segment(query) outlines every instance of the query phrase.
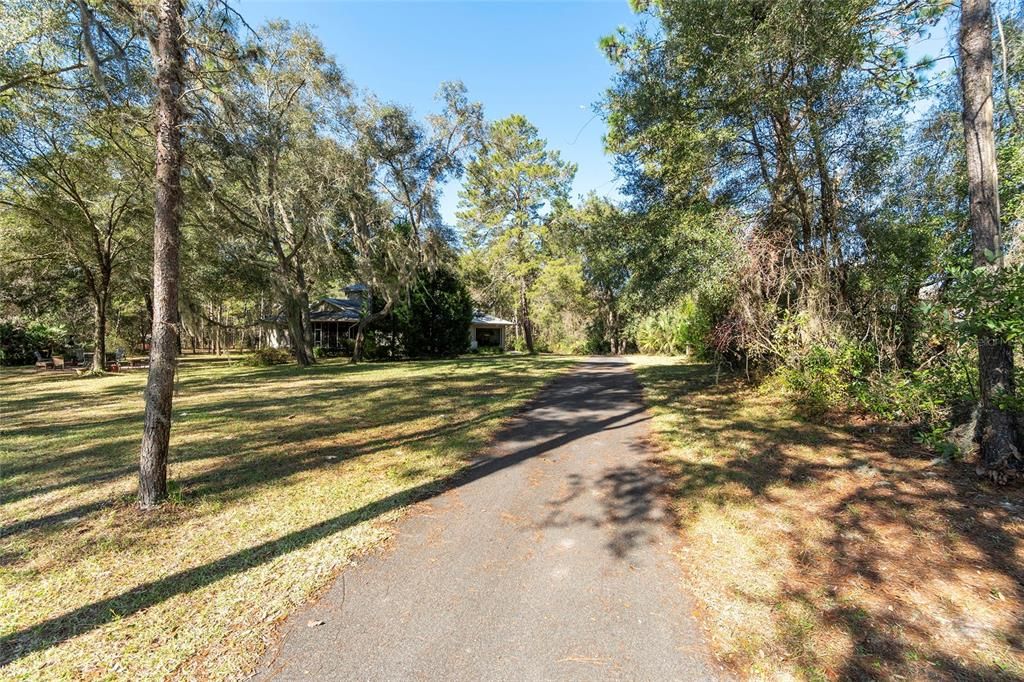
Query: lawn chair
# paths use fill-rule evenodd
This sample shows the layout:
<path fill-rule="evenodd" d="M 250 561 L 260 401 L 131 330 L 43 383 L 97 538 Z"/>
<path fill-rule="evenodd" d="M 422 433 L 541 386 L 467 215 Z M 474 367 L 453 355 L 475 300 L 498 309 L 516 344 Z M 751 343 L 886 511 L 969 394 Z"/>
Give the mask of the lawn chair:
<path fill-rule="evenodd" d="M 65 360 L 63 356 L 52 356 L 52 365 L 53 369 L 58 370 L 65 370 Z"/>
<path fill-rule="evenodd" d="M 37 368 L 48 369 L 53 367 L 53 362 L 52 358 L 48 358 L 43 355 L 39 350 L 34 352 L 36 358 L 35 367 Z"/>

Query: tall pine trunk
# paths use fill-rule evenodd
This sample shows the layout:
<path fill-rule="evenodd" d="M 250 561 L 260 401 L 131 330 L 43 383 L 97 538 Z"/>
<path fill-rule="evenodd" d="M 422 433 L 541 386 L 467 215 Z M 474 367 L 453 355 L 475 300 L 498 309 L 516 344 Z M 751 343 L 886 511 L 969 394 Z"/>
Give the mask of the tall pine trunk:
<path fill-rule="evenodd" d="M 172 413 L 172 398 L 179 340 L 178 319 L 180 222 L 182 202 L 181 174 L 183 159 L 180 125 L 182 116 L 179 99 L 183 91 L 182 0 L 159 0 L 153 58 L 155 63 L 157 94 L 155 117 L 156 163 L 153 287 L 153 322 L 150 367 L 145 395 L 144 429 L 140 457 L 139 500 L 142 508 L 152 508 L 167 496 L 167 465 Z"/>
<path fill-rule="evenodd" d="M 521 321 L 524 339 L 527 350 L 531 355 L 535 353 L 533 332 L 529 309 L 526 280 L 524 278 L 520 283 L 519 317 Z"/>
<path fill-rule="evenodd" d="M 969 186 L 970 210 L 974 266 L 996 271 L 1002 267 L 1002 248 L 999 229 L 1000 213 L 993 114 L 992 8 L 989 0 L 963 0 L 959 39 L 961 63 L 962 111 Z M 980 452 L 979 471 L 1001 482 L 1021 471 L 1020 439 L 1016 416 L 1012 411 L 1000 409 L 1000 398 L 1015 396 L 1012 349 L 1004 338 L 978 338 L 980 401 L 977 436 Z"/>

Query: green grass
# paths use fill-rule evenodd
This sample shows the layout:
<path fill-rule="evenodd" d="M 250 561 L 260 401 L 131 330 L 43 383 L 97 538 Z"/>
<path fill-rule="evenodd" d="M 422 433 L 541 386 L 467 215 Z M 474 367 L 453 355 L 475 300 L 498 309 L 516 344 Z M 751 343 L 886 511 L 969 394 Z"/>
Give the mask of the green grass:
<path fill-rule="evenodd" d="M 358 553 L 387 539 L 393 521 L 413 503 L 458 482 L 457 472 L 482 448 L 504 420 L 572 361 L 562 358 L 502 357 L 352 366 L 335 359 L 304 370 L 293 366 L 252 368 L 210 358 L 184 361 L 179 374 L 170 462 L 171 501 L 155 512 L 141 513 L 134 506 L 137 449 L 141 435 L 143 373 L 76 379 L 66 374 L 4 369 L 0 382 L 0 677 L 21 679 L 114 678 L 137 679 L 239 677 L 251 671 L 282 618 L 324 586 Z"/>

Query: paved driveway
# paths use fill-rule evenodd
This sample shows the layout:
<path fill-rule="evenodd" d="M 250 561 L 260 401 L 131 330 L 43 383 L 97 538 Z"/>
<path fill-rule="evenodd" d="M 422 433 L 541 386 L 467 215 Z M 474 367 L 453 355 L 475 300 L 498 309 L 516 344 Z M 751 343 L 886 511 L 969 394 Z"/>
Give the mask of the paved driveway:
<path fill-rule="evenodd" d="M 657 494 L 661 479 L 648 462 L 648 420 L 637 381 L 625 362 L 594 359 L 555 381 L 499 435 L 489 452 L 446 492 L 424 503 L 399 523 L 397 537 L 389 546 L 346 570 L 319 601 L 293 615 L 285 625 L 280 646 L 267 654 L 257 675 L 262 679 L 417 680 L 533 680 L 566 679 L 705 680 L 724 676 L 706 653 L 673 549 L 675 541 Z"/>

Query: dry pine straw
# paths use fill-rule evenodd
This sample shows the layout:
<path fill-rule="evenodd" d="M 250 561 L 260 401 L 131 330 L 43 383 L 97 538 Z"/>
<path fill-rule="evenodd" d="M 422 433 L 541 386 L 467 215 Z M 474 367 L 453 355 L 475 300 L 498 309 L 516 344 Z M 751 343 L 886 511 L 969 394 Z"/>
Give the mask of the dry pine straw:
<path fill-rule="evenodd" d="M 5 370 L 0 377 L 0 658 L 0 679 L 217 679 L 241 677 L 252 670 L 279 620 L 332 579 L 355 554 L 385 540 L 393 521 L 414 500 L 429 494 L 486 442 L 504 419 L 571 362 L 553 358 L 480 359 L 349 367 L 336 360 L 304 370 L 292 366 L 256 369 L 205 359 L 187 361 L 180 372 L 172 446 L 172 502 L 156 512 L 141 514 L 132 504 L 145 377 L 141 372 L 86 379 L 26 370 Z"/>
<path fill-rule="evenodd" d="M 715 654 L 745 677 L 768 679 L 1019 679 L 1024 677 L 1024 496 L 1019 488 L 995 488 L 975 478 L 968 464 L 944 464 L 873 424 L 815 424 L 799 420 L 781 400 L 733 380 L 715 385 L 714 369 L 665 358 L 636 358 L 635 365 L 652 408 L 661 459 L 672 480 L 684 564 L 690 587 L 697 597 Z"/>

